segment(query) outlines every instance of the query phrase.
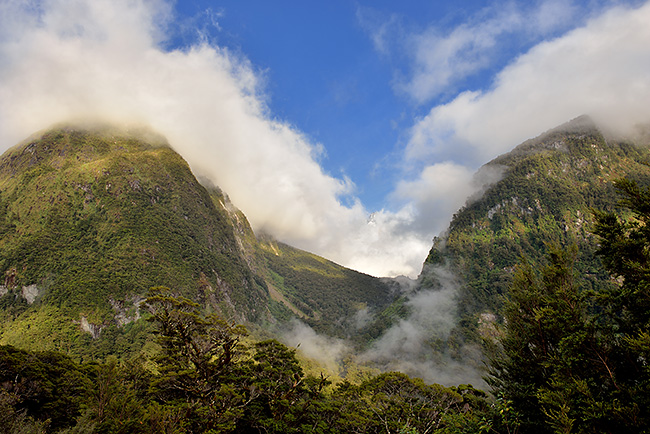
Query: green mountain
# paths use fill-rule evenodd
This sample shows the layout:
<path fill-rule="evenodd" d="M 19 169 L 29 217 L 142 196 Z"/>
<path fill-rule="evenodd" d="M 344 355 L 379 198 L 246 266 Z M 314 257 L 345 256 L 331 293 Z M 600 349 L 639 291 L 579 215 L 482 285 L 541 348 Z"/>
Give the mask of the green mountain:
<path fill-rule="evenodd" d="M 7 151 L 0 159 L 0 290 L 0 342 L 32 349 L 61 349 L 78 355 L 90 352 L 98 357 L 109 353 L 136 352 L 146 344 L 147 323 L 137 320 L 147 312 L 141 304 L 149 288 L 164 285 L 233 321 L 268 325 L 297 316 L 314 326 L 342 336 L 347 328 L 340 320 L 350 319 L 359 308 L 379 308 L 392 300 L 392 287 L 378 279 L 349 270 L 311 254 L 266 238 L 257 239 L 245 218 L 218 188 L 203 185 L 195 178 L 186 162 L 160 137 L 145 131 L 124 131 L 108 127 L 85 128 L 66 126 L 40 133 Z"/>
<path fill-rule="evenodd" d="M 512 151 L 489 162 L 482 170 L 500 171 L 502 175 L 499 181 L 488 186 L 480 197 L 471 200 L 455 214 L 445 235 L 437 238 L 425 262 L 420 284 L 425 288 L 435 284 L 435 275 L 426 271 L 439 266 L 448 266 L 459 280 L 458 306 L 461 332 L 466 338 L 475 339 L 478 332 L 485 335 L 491 328 L 491 323 L 500 317 L 505 292 L 512 281 L 515 267 L 524 257 L 534 268 L 543 265 L 548 245 L 567 246 L 573 244 L 578 247 L 577 268 L 584 288 L 598 288 L 611 283 L 595 254 L 597 239 L 591 232 L 593 220 L 592 210 L 616 210 L 619 199 L 612 184 L 613 180 L 625 177 L 647 184 L 650 179 L 648 143 L 614 140 L 604 135 L 588 117 L 581 117 L 520 145 Z"/>

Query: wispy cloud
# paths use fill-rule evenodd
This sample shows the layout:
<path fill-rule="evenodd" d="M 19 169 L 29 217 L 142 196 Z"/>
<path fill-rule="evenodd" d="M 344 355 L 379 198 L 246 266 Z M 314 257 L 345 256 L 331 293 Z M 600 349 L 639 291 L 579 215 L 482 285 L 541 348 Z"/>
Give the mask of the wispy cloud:
<path fill-rule="evenodd" d="M 449 103 L 433 107 L 428 114 L 414 125 L 406 151 L 406 158 L 415 161 L 425 160 L 432 162 L 443 160 L 462 161 L 471 166 L 480 164 L 525 140 L 582 114 L 593 115 L 602 125 L 621 132 L 628 131 L 636 124 L 650 120 L 650 110 L 646 103 L 650 95 L 650 28 L 646 25 L 650 17 L 650 3 L 638 8 L 615 8 L 590 21 L 583 27 L 574 30 L 559 38 L 538 44 L 505 68 L 497 75 L 492 87 L 485 91 L 469 91 L 461 93 Z"/>
<path fill-rule="evenodd" d="M 443 17 L 427 26 L 409 28 L 394 14 L 385 17 L 378 11 L 368 7 L 358 9 L 357 16 L 360 24 L 368 34 L 378 52 L 385 56 L 391 53 L 403 52 L 404 64 L 396 68 L 395 90 L 406 95 L 418 104 L 429 102 L 441 96 L 448 97 L 455 94 L 471 78 L 485 71 L 507 64 L 510 58 L 534 45 L 584 23 L 590 17 L 606 8 L 609 2 L 591 2 L 588 6 L 573 1 L 557 0 L 541 0 L 534 2 L 519 2 L 510 0 L 493 2 L 478 11 L 463 10 L 463 19 L 459 21 L 453 17 Z"/>
<path fill-rule="evenodd" d="M 362 29 L 367 33 L 371 40 L 376 51 L 383 55 L 389 55 L 393 48 L 393 41 L 396 37 L 396 34 L 401 33 L 401 28 L 398 15 L 392 14 L 387 17 L 383 14 L 370 7 L 365 7 L 359 6 L 356 10 L 356 17 L 358 22 Z"/>
<path fill-rule="evenodd" d="M 296 349 L 307 358 L 315 361 L 329 372 L 338 375 L 343 358 L 351 353 L 351 349 L 347 342 L 343 340 L 318 334 L 310 327 L 297 319 L 295 319 L 285 325 L 285 329 L 280 331 L 280 339 L 287 345 Z"/>
<path fill-rule="evenodd" d="M 464 79 L 489 66 L 493 60 L 498 39 L 521 28 L 523 19 L 520 12 L 513 8 L 507 8 L 488 14 L 492 16 L 474 23 L 463 23 L 447 32 L 432 26 L 422 33 L 413 35 L 409 38 L 408 45 L 413 57 L 413 68 L 408 79 L 397 83 L 398 89 L 405 92 L 416 101 L 422 103 L 448 90 Z"/>

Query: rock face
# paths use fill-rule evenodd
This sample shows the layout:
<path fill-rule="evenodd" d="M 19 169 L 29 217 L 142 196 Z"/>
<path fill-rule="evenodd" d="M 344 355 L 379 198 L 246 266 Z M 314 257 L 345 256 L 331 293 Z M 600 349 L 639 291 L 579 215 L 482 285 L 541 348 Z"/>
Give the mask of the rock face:
<path fill-rule="evenodd" d="M 28 304 L 33 304 L 39 294 L 39 289 L 37 285 L 34 284 L 22 287 L 21 296 L 26 300 Z"/>
<path fill-rule="evenodd" d="M 145 301 L 145 298 L 137 295 L 128 298 L 122 302 L 111 299 L 110 303 L 115 313 L 115 321 L 118 327 L 122 327 L 140 319 L 141 317 L 141 310 L 142 306 Z"/>
<path fill-rule="evenodd" d="M 98 325 L 89 323 L 87 319 L 87 318 L 82 316 L 80 321 L 81 329 L 91 335 L 93 339 L 97 339 L 99 338 L 101 333 L 102 327 Z"/>

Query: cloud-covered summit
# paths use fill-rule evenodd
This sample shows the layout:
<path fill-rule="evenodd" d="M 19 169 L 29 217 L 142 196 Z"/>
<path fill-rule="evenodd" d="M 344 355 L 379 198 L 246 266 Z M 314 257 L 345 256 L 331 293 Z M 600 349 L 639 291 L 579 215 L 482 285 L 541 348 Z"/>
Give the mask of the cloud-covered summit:
<path fill-rule="evenodd" d="M 564 33 L 554 26 L 553 39 L 539 43 L 519 57 L 507 61 L 487 88 L 454 90 L 448 101 L 428 108 L 403 131 L 404 145 L 396 144 L 392 162 L 400 178 L 382 209 L 367 210 L 356 194 L 355 180 L 323 170 L 327 146 L 313 141 L 287 120 L 277 118 L 270 108 L 266 76 L 240 52 L 214 42 L 199 31 L 181 35 L 187 24 L 178 22 L 173 3 L 163 0 L 7 0 L 0 2 L 0 147 L 4 150 L 38 130 L 60 122 L 83 119 L 124 124 L 143 124 L 164 135 L 190 164 L 195 173 L 219 185 L 246 214 L 256 230 L 268 232 L 286 242 L 374 275 L 417 274 L 430 246 L 431 237 L 445 229 L 452 214 L 479 185 L 472 174 L 486 160 L 543 131 L 585 113 L 619 130 L 648 119 L 650 44 L 650 5 L 610 8 L 585 20 L 581 27 Z M 425 47 L 435 47 L 449 65 L 471 65 L 468 75 L 484 69 L 479 61 L 500 48 L 508 25 L 517 15 L 493 13 L 483 27 L 477 27 L 476 15 L 456 26 L 456 33 L 412 45 L 410 92 L 430 95 L 445 86 L 445 72 L 431 67 Z M 551 16 L 560 2 L 542 1 L 536 10 L 541 30 L 544 16 Z M 494 38 L 489 44 L 461 35 L 478 28 Z M 472 47 L 472 60 L 465 57 L 467 43 Z M 423 32 L 420 39 L 434 34 Z"/>
<path fill-rule="evenodd" d="M 312 142 L 287 122 L 275 119 L 268 109 L 262 84 L 265 79 L 247 60 L 225 48 L 199 40 L 188 47 L 166 49 L 172 19 L 170 3 L 154 0 L 46 0 L 32 3 L 13 1 L 2 3 L 0 42 L 0 144 L 5 149 L 36 131 L 58 122 L 79 119 L 95 119 L 122 124 L 145 124 L 167 137 L 171 145 L 186 158 L 195 172 L 210 179 L 228 193 L 235 204 L 243 210 L 256 230 L 269 232 L 279 238 L 347 265 L 374 274 L 414 274 L 428 243 L 415 233 L 394 232 L 410 216 L 379 211 L 372 223 L 367 222 L 369 213 L 353 195 L 354 186 L 348 179 L 335 177 L 323 171 L 319 163 L 322 146 Z"/>

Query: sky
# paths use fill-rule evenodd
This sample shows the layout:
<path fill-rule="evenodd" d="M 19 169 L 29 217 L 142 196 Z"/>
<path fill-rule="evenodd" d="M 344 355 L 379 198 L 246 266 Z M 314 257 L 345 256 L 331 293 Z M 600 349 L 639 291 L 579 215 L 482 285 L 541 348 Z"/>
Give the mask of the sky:
<path fill-rule="evenodd" d="M 612 133 L 629 134 L 650 116 L 650 3 L 636 0 L 438 1 L 332 0 L 327 2 L 238 0 L 207 1 L 125 0 L 0 0 L 0 152 L 36 132 L 59 122 L 95 121 L 147 126 L 163 134 L 197 174 L 220 186 L 246 215 L 254 229 L 357 270 L 378 276 L 418 275 L 434 237 L 442 233 L 466 199 L 499 177 L 479 167 L 525 140 L 586 113 Z"/>

